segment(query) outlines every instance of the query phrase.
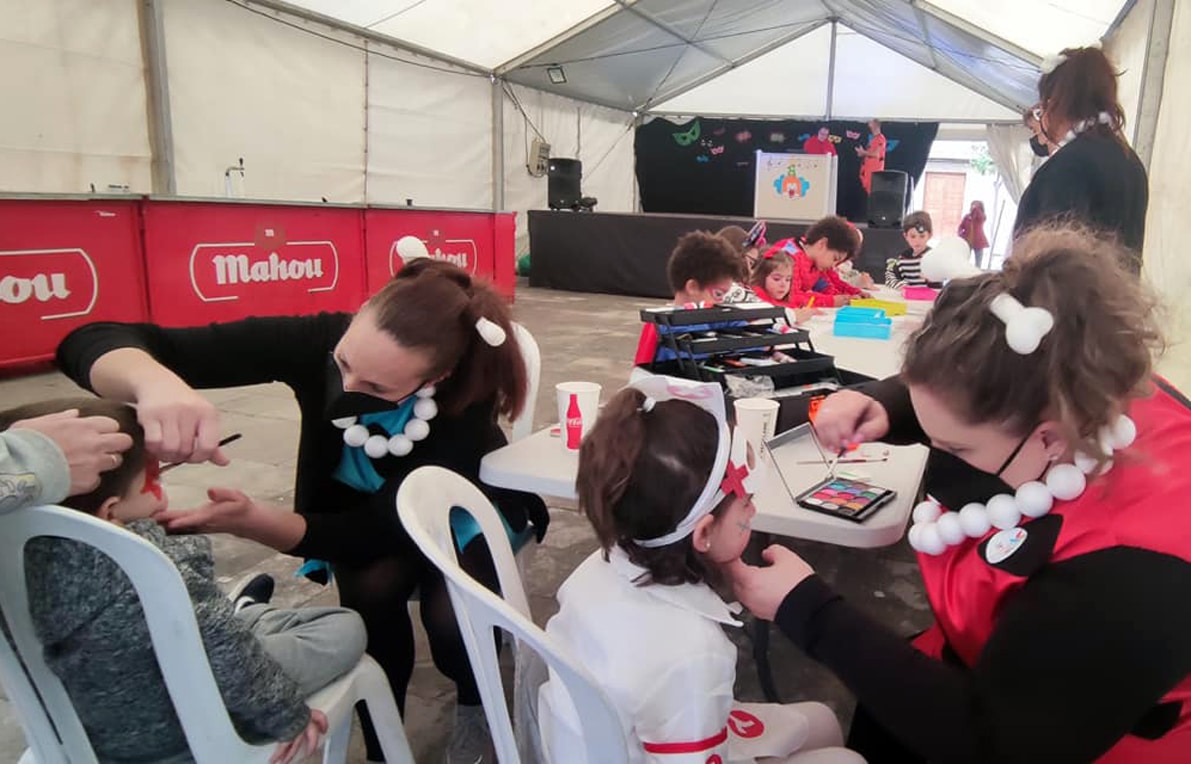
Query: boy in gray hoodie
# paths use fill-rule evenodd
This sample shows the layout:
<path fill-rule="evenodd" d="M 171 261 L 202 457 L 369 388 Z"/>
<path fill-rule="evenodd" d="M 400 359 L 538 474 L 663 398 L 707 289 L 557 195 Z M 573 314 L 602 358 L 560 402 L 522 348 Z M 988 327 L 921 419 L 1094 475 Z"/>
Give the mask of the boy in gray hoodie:
<path fill-rule="evenodd" d="M 157 461 L 145 452 L 143 433 L 130 406 L 96 399 L 50 401 L 0 413 L 0 430 L 21 419 L 67 409 L 116 419 L 134 441 L 118 467 L 104 474 L 97 490 L 66 500 L 63 504 L 124 527 L 159 547 L 177 567 L 187 587 L 214 677 L 236 730 L 249 743 L 281 742 L 275 760 L 288 761 L 313 748 L 328 724 L 322 713 L 307 708 L 304 698 L 355 666 L 365 650 L 364 624 L 354 611 L 341 608 L 278 609 L 266 604 L 272 593 L 272 579 L 259 576 L 232 602 L 216 585 L 210 540 L 201 536 L 168 536 L 150 517 L 168 504 L 158 478 Z M 127 577 L 112 560 L 87 545 L 64 539 L 44 537 L 30 541 L 25 552 L 31 616 L 48 664 L 65 686 L 100 762 L 117 764 L 190 761 L 188 747 L 155 657 L 139 598 Z"/>

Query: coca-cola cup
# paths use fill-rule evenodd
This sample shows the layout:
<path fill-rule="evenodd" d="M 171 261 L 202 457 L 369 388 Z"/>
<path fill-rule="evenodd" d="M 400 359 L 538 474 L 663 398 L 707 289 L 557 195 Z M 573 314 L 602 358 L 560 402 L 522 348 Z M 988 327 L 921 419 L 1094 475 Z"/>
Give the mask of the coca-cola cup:
<path fill-rule="evenodd" d="M 601 387 L 598 383 L 575 381 L 556 384 L 561 440 L 565 449 L 569 451 L 577 451 L 584 436 L 589 432 L 597 417 Z"/>

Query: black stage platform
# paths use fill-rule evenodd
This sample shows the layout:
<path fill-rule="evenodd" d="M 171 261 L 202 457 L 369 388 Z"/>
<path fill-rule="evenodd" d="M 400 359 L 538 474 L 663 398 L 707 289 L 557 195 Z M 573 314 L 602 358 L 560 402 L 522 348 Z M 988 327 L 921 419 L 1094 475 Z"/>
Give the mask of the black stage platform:
<path fill-rule="evenodd" d="M 547 211 L 528 211 L 528 223 L 531 261 L 530 286 L 582 292 L 617 294 L 668 299 L 674 297 L 665 277 L 667 260 L 679 236 L 693 230 L 716 231 L 725 226 L 735 224 L 747 229 L 755 222 L 749 218 L 669 214 Z M 901 229 L 864 229 L 864 247 L 855 266 L 868 272 L 880 283 L 884 280 L 885 262 L 906 247 Z M 771 243 L 806 231 L 807 224 L 770 222 L 767 229 L 767 240 Z"/>

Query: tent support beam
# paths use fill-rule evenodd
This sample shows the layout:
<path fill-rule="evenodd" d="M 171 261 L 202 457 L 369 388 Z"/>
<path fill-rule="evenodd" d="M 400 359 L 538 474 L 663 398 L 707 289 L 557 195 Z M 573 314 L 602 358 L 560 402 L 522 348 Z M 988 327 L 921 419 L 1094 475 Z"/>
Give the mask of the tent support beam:
<path fill-rule="evenodd" d="M 625 0 L 616 0 L 617 4 L 623 9 L 645 21 L 655 27 L 678 39 L 701 52 L 726 64 L 731 64 L 730 60 L 703 44 L 685 35 L 671 25 L 658 19 Z"/>
<path fill-rule="evenodd" d="M 528 51 L 511 59 L 496 67 L 495 74 L 500 77 L 516 69 L 583 32 L 595 26 L 623 10 L 621 6 L 613 4 Z"/>
<path fill-rule="evenodd" d="M 677 87 L 657 95 L 649 101 L 638 106 L 636 110 L 641 111 L 649 111 L 649 103 L 663 103 L 696 88 L 705 83 L 731 70 L 744 65 L 816 30 L 829 23 L 829 19 L 824 19 L 782 37 L 734 61 L 717 68 L 695 79 L 689 83 Z"/>
<path fill-rule="evenodd" d="M 926 44 L 931 64 L 931 68 L 936 71 L 938 70 L 938 60 L 936 56 L 926 20 L 924 11 L 918 5 L 912 5 L 912 7 L 922 33 L 924 43 Z"/>
<path fill-rule="evenodd" d="M 832 18 L 831 25 L 831 31 L 828 75 L 827 84 L 825 118 L 832 119 L 835 81 L 835 71 L 837 42 L 838 24 L 836 20 Z"/>
<path fill-rule="evenodd" d="M 275 12 L 315 23 L 368 40 L 389 48 L 403 51 L 453 66 L 474 74 L 491 75 L 491 70 L 469 62 L 385 35 L 374 32 L 363 27 L 352 25 L 329 16 L 305 9 L 280 0 L 233 0 L 235 4 L 246 7 L 254 5 L 269 9 Z"/>
<path fill-rule="evenodd" d="M 504 169 L 504 96 L 502 84 L 494 75 L 491 82 L 491 112 L 492 126 L 491 130 L 492 156 L 492 210 L 499 213 L 505 206 Z"/>
<path fill-rule="evenodd" d="M 1138 111 L 1134 128 L 1133 145 L 1144 166 L 1149 169 L 1153 151 L 1163 90 L 1165 69 L 1170 46 L 1171 27 L 1173 22 L 1175 0 L 1152 0 L 1146 55 L 1141 78 Z"/>
<path fill-rule="evenodd" d="M 924 0 L 910 0 L 911 6 L 934 18 L 960 30 L 1036 67 L 1042 63 L 1042 57 L 1024 49 L 961 18 L 939 8 Z"/>
<path fill-rule="evenodd" d="M 1115 33 L 1123 23 L 1125 19 L 1137 4 L 1137 0 L 1127 0 L 1107 29 L 1101 39 L 1106 40 L 1114 35 Z"/>
<path fill-rule="evenodd" d="M 151 150 L 151 193 L 163 195 L 176 195 L 175 155 L 174 150 L 163 19 L 163 3 L 159 0 L 142 0 L 137 6 L 146 81 L 148 132 Z"/>

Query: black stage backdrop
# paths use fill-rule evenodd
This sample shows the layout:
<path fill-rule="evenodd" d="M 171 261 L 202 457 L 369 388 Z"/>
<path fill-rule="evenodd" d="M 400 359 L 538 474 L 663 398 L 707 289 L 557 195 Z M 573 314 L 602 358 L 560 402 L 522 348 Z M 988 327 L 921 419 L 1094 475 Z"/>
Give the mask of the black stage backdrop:
<path fill-rule="evenodd" d="M 644 212 L 753 216 L 755 152 L 800 152 L 804 141 L 826 123 L 839 154 L 838 213 L 853 221 L 863 221 L 866 216 L 866 196 L 859 181 L 859 161 L 854 147 L 867 143 L 869 132 L 866 123 L 845 121 L 818 122 L 789 120 L 697 119 L 677 125 L 661 117 L 638 127 L 635 136 L 636 174 Z M 938 122 L 883 122 L 882 130 L 887 140 L 886 169 L 906 171 L 917 184 L 938 130 Z"/>

